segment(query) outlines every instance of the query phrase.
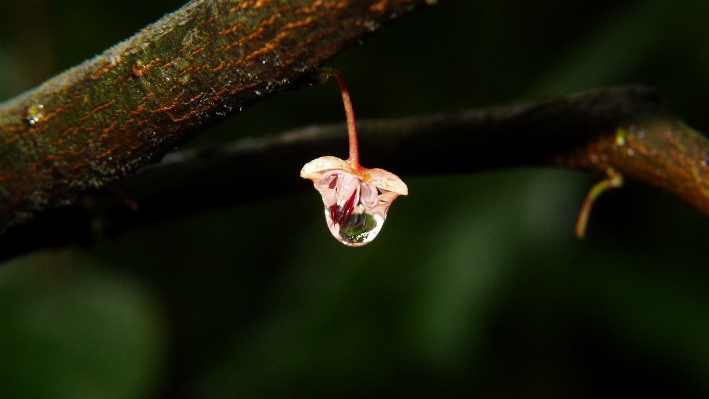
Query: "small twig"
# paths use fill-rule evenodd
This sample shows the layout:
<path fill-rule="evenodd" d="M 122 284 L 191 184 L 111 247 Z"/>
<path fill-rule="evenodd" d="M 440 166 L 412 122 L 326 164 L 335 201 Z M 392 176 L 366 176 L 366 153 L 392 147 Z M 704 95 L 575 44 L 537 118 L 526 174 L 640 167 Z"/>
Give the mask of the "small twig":
<path fill-rule="evenodd" d="M 623 179 L 621 175 L 616 173 L 612 168 L 607 171 L 607 178 L 598 183 L 593 186 L 587 195 L 580 211 L 575 228 L 575 234 L 580 239 L 584 238 L 592 207 L 596 199 L 604 192 L 614 188 L 622 187 L 623 183 Z"/>

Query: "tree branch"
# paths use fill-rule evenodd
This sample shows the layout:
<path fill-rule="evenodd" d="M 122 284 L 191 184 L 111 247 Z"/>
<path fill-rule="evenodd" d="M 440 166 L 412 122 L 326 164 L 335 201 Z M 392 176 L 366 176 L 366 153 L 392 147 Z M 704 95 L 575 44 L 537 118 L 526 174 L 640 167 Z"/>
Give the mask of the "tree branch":
<path fill-rule="evenodd" d="M 645 87 L 625 87 L 584 93 L 487 109 L 383 121 L 363 121 L 358 124 L 364 164 L 391 169 L 401 176 L 432 174 L 466 173 L 493 168 L 541 165 L 580 168 L 605 174 L 609 167 L 622 175 L 662 188 L 709 215 L 709 142 L 672 116 L 653 90 Z M 162 163 L 148 166 L 134 176 L 113 183 L 103 190 L 86 193 L 74 205 L 43 214 L 40 218 L 11 231 L 0 250 L 0 259 L 38 248 L 90 240 L 99 233 L 115 233 L 132 226 L 204 208 L 263 198 L 311 188 L 310 182 L 299 179 L 298 172 L 305 162 L 323 155 L 347 155 L 347 130 L 345 124 L 302 128 L 274 137 L 240 140 L 226 147 L 183 151 L 167 155 Z"/>
<path fill-rule="evenodd" d="M 209 126 L 270 94 L 294 87 L 315 68 L 346 47 L 361 40 L 384 23 L 399 17 L 426 3 L 422 0 L 317 0 L 290 2 L 267 0 L 193 0 L 182 8 L 100 55 L 48 81 L 39 87 L 0 105 L 0 234 L 46 210 L 72 204 L 83 191 L 104 186 L 108 182 L 129 174 Z"/>

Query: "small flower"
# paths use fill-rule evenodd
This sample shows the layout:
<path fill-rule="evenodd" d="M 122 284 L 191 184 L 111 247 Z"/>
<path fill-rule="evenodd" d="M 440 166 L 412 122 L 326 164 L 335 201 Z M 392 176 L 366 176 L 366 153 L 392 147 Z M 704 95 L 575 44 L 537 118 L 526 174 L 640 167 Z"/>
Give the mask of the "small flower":
<path fill-rule="evenodd" d="M 331 156 L 326 156 L 316 159 L 306 164 L 301 171 L 301 177 L 312 180 L 316 189 L 320 192 L 325 206 L 325 215 L 328 226 L 333 236 L 341 242 L 349 246 L 360 246 L 369 243 L 377 236 L 386 218 L 388 208 L 398 195 L 408 195 L 408 189 L 404 182 L 395 175 L 382 169 L 368 169 L 360 166 L 357 170 L 353 169 L 347 161 Z"/>
<path fill-rule="evenodd" d="M 315 187 L 321 194 L 325 208 L 325 215 L 328 227 L 335 238 L 344 244 L 353 247 L 365 245 L 373 240 L 381 230 L 391 203 L 400 195 L 408 195 L 408 189 L 405 183 L 394 174 L 379 168 L 369 169 L 359 165 L 358 140 L 355 119 L 349 93 L 342 76 L 339 72 L 328 68 L 321 68 L 318 72 L 319 82 L 324 83 L 331 75 L 336 77 L 340 87 L 346 113 L 348 125 L 349 149 L 350 154 L 347 161 L 331 156 L 324 156 L 307 163 L 301 170 L 300 176 L 313 181 Z"/>

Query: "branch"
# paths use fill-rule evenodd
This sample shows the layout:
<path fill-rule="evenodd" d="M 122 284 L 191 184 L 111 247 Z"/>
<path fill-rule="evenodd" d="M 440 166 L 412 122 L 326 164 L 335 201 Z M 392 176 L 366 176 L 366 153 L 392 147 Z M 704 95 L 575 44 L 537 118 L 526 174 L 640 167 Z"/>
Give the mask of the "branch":
<path fill-rule="evenodd" d="M 182 8 L 93 59 L 63 73 L 37 88 L 0 105 L 0 234 L 50 209 L 73 204 L 80 194 L 129 174 L 209 126 L 270 94 L 299 86 L 308 73 L 346 47 L 361 40 L 384 23 L 399 17 L 426 3 L 422 0 L 316 0 L 293 2 L 265 0 L 193 0 Z"/>
<path fill-rule="evenodd" d="M 401 176 L 432 174 L 468 173 L 493 168 L 540 165 L 579 168 L 605 174 L 609 167 L 621 174 L 662 188 L 709 215 L 709 141 L 671 116 L 652 88 L 627 87 L 602 90 L 494 108 L 395 120 L 359 122 L 360 144 L 364 163 L 392 170 Z M 273 137 L 240 140 L 226 147 L 184 151 L 167 155 L 162 163 L 148 166 L 134 176 L 116 182 L 102 190 L 88 193 L 72 206 L 46 213 L 29 224 L 12 230 L 4 240 L 5 245 L 0 249 L 0 259 L 38 248 L 92 240 L 98 233 L 117 233 L 129 227 L 205 208 L 264 198 L 311 188 L 310 182 L 299 179 L 298 172 L 304 163 L 323 155 L 347 155 L 347 130 L 345 124 L 304 128 Z"/>

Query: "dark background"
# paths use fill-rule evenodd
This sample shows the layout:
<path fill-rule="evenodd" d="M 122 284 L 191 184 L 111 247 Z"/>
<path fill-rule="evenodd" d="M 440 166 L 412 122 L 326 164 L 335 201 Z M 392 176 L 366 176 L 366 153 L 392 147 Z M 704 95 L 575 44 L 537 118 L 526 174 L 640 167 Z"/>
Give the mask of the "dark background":
<path fill-rule="evenodd" d="M 585 193 L 599 177 L 566 170 L 521 169 L 422 178 L 403 175 L 411 194 L 397 200 L 379 237 L 368 246 L 353 250 L 336 242 L 325 227 L 320 197 L 305 180 L 303 193 L 192 214 L 99 239 L 90 246 L 40 251 L 0 265 L 0 396 L 4 398 L 436 397 L 532 398 L 620 396 L 709 397 L 709 218 L 663 193 L 631 181 L 623 189 L 603 194 L 592 214 L 586 240 L 578 241 L 572 232 Z M 385 28 L 329 63 L 346 74 L 358 118 L 387 118 L 460 110 L 620 84 L 641 83 L 656 86 L 679 116 L 697 130 L 708 132 L 709 56 L 709 2 L 704 0 L 672 1 L 443 0 Z M 106 49 L 181 5 L 179 0 L 0 0 L 0 99 L 8 98 Z M 344 121 L 337 85 L 329 84 L 274 96 L 203 134 L 188 145 L 213 144 L 307 125 Z"/>

